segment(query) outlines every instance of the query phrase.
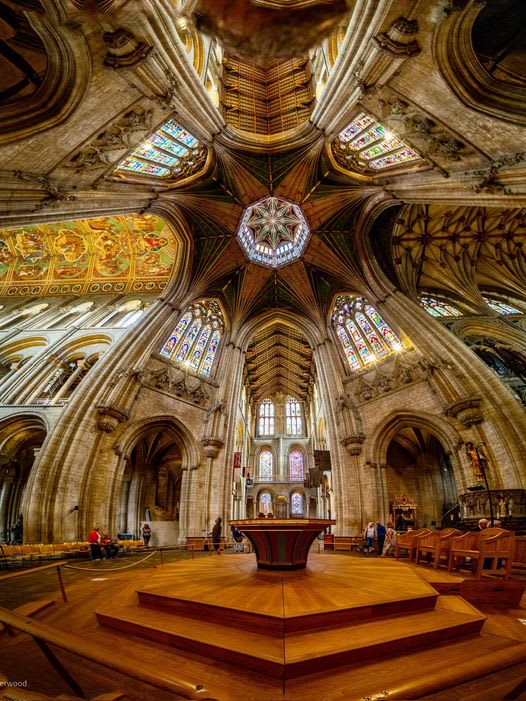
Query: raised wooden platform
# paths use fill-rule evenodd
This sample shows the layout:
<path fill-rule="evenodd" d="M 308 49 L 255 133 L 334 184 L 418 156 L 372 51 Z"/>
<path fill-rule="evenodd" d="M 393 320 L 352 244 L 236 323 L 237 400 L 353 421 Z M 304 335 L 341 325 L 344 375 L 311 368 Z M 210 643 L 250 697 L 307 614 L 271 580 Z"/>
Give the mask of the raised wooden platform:
<path fill-rule="evenodd" d="M 362 662 L 385 655 L 413 650 L 442 641 L 479 633 L 485 620 L 483 615 L 463 599 L 449 596 L 447 607 L 434 589 L 402 563 L 311 555 L 309 569 L 296 572 L 277 573 L 257 570 L 252 556 L 208 559 L 165 566 L 137 591 L 132 585 L 115 600 L 96 610 L 100 624 L 125 633 L 132 634 L 223 662 L 236 661 L 247 669 L 281 679 L 289 679 L 310 673 L 315 669 L 329 669 Z"/>

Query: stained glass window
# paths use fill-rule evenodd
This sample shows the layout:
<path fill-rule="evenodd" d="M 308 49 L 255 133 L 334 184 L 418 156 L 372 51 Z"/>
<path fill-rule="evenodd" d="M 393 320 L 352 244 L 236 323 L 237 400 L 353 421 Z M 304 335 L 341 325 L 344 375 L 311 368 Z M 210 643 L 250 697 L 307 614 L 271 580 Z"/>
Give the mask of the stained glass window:
<path fill-rule="evenodd" d="M 273 476 L 273 459 L 272 452 L 268 450 L 263 450 L 259 456 L 259 481 L 271 481 Z"/>
<path fill-rule="evenodd" d="M 299 516 L 303 515 L 304 511 L 304 501 L 303 494 L 299 492 L 293 492 L 290 499 L 291 505 L 291 515 Z"/>
<path fill-rule="evenodd" d="M 304 460 L 303 453 L 300 449 L 295 449 L 290 451 L 289 456 L 289 477 L 290 481 L 303 481 L 304 477 Z"/>
<path fill-rule="evenodd" d="M 510 305 L 496 300 L 492 300 L 485 297 L 484 296 L 484 300 L 490 308 L 502 315 L 517 314 L 523 314 L 524 312 Z"/>
<path fill-rule="evenodd" d="M 339 135 L 333 145 L 333 152 L 338 162 L 343 166 L 351 169 L 357 165 L 374 170 L 381 170 L 407 163 L 420 160 L 419 154 L 398 138 L 369 114 L 361 112 L 353 120 Z"/>
<path fill-rule="evenodd" d="M 147 175 L 151 175 L 161 178 L 177 178 L 186 177 L 200 170 L 204 165 L 206 158 L 207 150 L 193 135 L 172 119 L 170 119 L 149 136 L 117 165 L 115 173 L 124 173 L 129 172 Z"/>
<path fill-rule="evenodd" d="M 272 505 L 272 495 L 268 492 L 261 492 L 259 495 L 258 511 L 265 514 L 272 513 L 273 510 Z"/>
<path fill-rule="evenodd" d="M 269 436 L 274 434 L 274 416 L 275 414 L 274 405 L 271 399 L 264 399 L 259 406 L 259 413 L 258 432 L 260 436 Z"/>
<path fill-rule="evenodd" d="M 332 317 L 332 323 L 343 349 L 351 370 L 356 371 L 367 365 L 376 359 L 386 356 L 403 348 L 403 344 L 393 330 L 381 316 L 374 307 L 361 297 L 350 295 L 342 295 L 337 298 Z"/>
<path fill-rule="evenodd" d="M 286 427 L 286 435 L 300 435 L 303 433 L 302 426 L 302 410 L 301 403 L 292 397 L 286 399 L 285 407 Z"/>
<path fill-rule="evenodd" d="M 432 297 L 426 296 L 420 296 L 420 301 L 426 311 L 431 315 L 435 317 L 463 316 L 461 312 L 450 304 L 443 303 Z"/>
<path fill-rule="evenodd" d="M 213 299 L 194 303 L 180 319 L 171 335 L 160 350 L 160 354 L 194 373 L 206 377 L 210 376 L 213 364 L 224 327 L 223 317 L 218 304 Z"/>

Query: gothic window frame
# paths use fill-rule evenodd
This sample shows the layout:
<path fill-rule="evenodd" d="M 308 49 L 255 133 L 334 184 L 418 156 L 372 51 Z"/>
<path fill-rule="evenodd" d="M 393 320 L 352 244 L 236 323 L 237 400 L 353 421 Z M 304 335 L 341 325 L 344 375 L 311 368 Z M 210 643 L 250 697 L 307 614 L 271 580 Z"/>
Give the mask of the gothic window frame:
<path fill-rule="evenodd" d="M 484 301 L 489 308 L 500 316 L 524 316 L 526 312 L 517 307 L 512 305 L 509 301 L 504 301 L 496 298 L 486 293 L 482 293 Z"/>
<path fill-rule="evenodd" d="M 288 453 L 287 458 L 287 467 L 288 481 L 292 482 L 303 483 L 305 479 L 306 461 L 306 456 L 304 451 L 301 447 L 297 446 L 291 446 Z M 293 477 L 291 471 L 291 461 L 292 457 L 297 454 L 301 455 L 301 477 Z"/>
<path fill-rule="evenodd" d="M 225 327 L 223 314 L 219 303 L 213 299 L 201 299 L 188 306 L 184 312 L 179 318 L 171 333 L 160 349 L 159 355 L 190 373 L 207 379 L 213 377 L 217 366 Z"/>
<path fill-rule="evenodd" d="M 305 493 L 303 490 L 293 489 L 290 493 L 289 497 L 290 511 L 290 518 L 298 518 L 305 517 L 306 513 L 306 508 L 307 502 Z M 294 511 L 294 500 L 295 496 L 299 496 L 301 499 L 302 511 Z"/>
<path fill-rule="evenodd" d="M 257 482 L 273 482 L 275 475 L 275 459 L 274 452 L 271 446 L 261 446 L 257 454 Z M 262 476 L 261 468 L 262 466 L 262 455 L 270 455 L 270 476 Z"/>
<path fill-rule="evenodd" d="M 286 399 L 284 404 L 285 412 L 285 435 L 289 437 L 301 436 L 305 435 L 304 424 L 304 417 L 303 404 L 296 397 L 289 395 Z"/>
<path fill-rule="evenodd" d="M 256 419 L 257 423 L 257 435 L 261 437 L 270 437 L 275 435 L 276 431 L 276 407 L 275 403 L 271 397 L 266 397 L 257 404 L 257 415 Z"/>
<path fill-rule="evenodd" d="M 431 294 L 424 293 L 419 295 L 419 303 L 428 314 L 433 317 L 439 319 L 450 319 L 463 317 L 464 313 L 447 300 L 443 300 Z M 442 309 L 446 312 L 451 312 L 449 313 L 442 313 Z"/>
<path fill-rule="evenodd" d="M 405 345 L 403 341 L 388 321 L 383 318 L 372 304 L 363 295 L 353 294 L 338 294 L 335 300 L 331 317 L 331 324 L 339 346 L 343 353 L 351 372 L 357 372 L 369 367 L 376 361 L 381 361 L 405 349 Z M 374 314 L 380 323 L 374 321 Z"/>
<path fill-rule="evenodd" d="M 265 500 L 260 497 L 269 497 L 268 502 L 273 507 L 268 511 L 273 513 L 273 509 L 274 499 L 275 496 L 271 490 L 267 488 L 263 488 L 258 491 L 256 503 L 258 510 L 259 514 L 259 503 Z"/>

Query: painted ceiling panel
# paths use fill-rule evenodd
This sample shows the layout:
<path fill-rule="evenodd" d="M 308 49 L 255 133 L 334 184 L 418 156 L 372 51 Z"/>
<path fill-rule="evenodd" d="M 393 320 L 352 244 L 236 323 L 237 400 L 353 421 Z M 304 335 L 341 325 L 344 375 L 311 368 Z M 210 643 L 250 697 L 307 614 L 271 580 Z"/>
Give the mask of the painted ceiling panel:
<path fill-rule="evenodd" d="M 49 223 L 0 230 L 0 296 L 81 294 L 138 291 L 154 291 L 164 289 L 171 276 L 178 256 L 178 244 L 173 232 L 163 219 L 151 215 L 123 215 Z"/>

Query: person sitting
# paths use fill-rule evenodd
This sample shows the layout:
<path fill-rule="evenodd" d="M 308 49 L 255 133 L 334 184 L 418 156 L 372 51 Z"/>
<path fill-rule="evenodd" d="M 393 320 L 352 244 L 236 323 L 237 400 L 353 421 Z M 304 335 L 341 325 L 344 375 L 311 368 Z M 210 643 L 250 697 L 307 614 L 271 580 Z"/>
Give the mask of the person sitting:
<path fill-rule="evenodd" d="M 243 535 L 241 531 L 239 531 L 234 525 L 232 532 L 232 536 L 235 543 L 234 548 L 234 552 L 239 552 L 243 553 L 244 551 L 243 539 Z"/>
<path fill-rule="evenodd" d="M 111 537 L 107 533 L 102 536 L 101 540 L 101 544 L 105 551 L 108 559 L 115 559 L 118 552 L 119 548 L 118 544 L 114 543 Z"/>

